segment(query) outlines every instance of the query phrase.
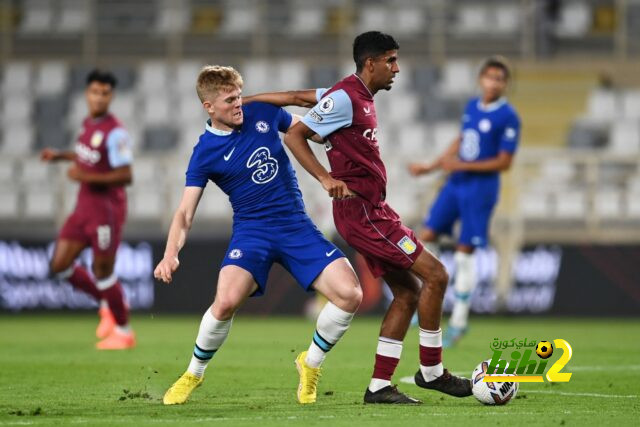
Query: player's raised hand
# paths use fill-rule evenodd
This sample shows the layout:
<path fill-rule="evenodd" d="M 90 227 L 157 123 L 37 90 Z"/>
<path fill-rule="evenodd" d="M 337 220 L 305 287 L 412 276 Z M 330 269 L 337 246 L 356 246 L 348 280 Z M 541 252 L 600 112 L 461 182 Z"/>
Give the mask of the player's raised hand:
<path fill-rule="evenodd" d="M 166 283 L 171 283 L 172 279 L 172 273 L 176 271 L 179 265 L 179 261 L 177 257 L 165 256 L 158 264 L 154 271 L 154 277 Z"/>
<path fill-rule="evenodd" d="M 43 161 L 48 162 L 52 161 L 57 160 L 58 155 L 57 151 L 50 148 L 45 148 L 41 151 L 40 155 L 40 159 Z"/>
<path fill-rule="evenodd" d="M 349 196 L 355 196 L 355 194 L 349 189 L 344 181 L 338 180 L 328 177 L 321 182 L 323 187 L 328 193 L 330 197 L 338 199 L 342 199 Z"/>

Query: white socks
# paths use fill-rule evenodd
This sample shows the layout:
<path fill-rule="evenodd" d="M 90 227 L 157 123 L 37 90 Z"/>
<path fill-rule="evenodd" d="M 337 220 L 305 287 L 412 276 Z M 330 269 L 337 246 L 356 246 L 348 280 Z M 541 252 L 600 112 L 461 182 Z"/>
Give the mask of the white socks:
<path fill-rule="evenodd" d="M 221 347 L 229 332 L 232 323 L 232 319 L 224 321 L 217 320 L 208 308 L 202 319 L 195 344 L 192 358 L 187 371 L 198 377 L 202 377 L 207 365 L 217 350 Z"/>
<path fill-rule="evenodd" d="M 331 302 L 327 302 L 318 317 L 316 329 L 310 346 L 308 350 L 305 362 L 309 366 L 313 368 L 319 368 L 326 356 L 326 355 L 337 342 L 341 338 L 348 328 L 355 313 L 349 313 L 339 308 Z"/>
<path fill-rule="evenodd" d="M 469 310 L 471 295 L 476 285 L 475 262 L 475 258 L 473 254 L 468 254 L 457 251 L 454 256 L 456 264 L 456 273 L 454 286 L 455 292 L 455 301 L 450 320 L 449 325 L 456 328 L 462 329 L 466 328 Z"/>

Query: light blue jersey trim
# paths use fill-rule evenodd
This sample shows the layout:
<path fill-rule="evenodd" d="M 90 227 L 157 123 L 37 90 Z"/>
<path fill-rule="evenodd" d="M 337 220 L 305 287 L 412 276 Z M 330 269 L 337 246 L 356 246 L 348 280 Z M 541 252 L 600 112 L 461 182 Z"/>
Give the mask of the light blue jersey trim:
<path fill-rule="evenodd" d="M 219 136 L 226 136 L 231 135 L 233 131 L 227 131 L 214 128 L 211 124 L 211 120 L 209 118 L 206 123 L 206 131 Z"/>
<path fill-rule="evenodd" d="M 133 159 L 131 139 L 128 133 L 124 128 L 118 127 L 110 131 L 108 135 L 106 144 L 107 144 L 108 157 L 109 163 L 112 168 L 116 168 L 129 165 L 131 164 Z"/>
<path fill-rule="evenodd" d="M 328 90 L 328 88 L 317 88 L 316 91 L 316 102 L 319 102 L 324 95 Z"/>
<path fill-rule="evenodd" d="M 352 102 L 347 94 L 342 88 L 322 98 L 304 117 L 301 121 L 317 134 L 323 138 L 339 129 L 352 125 L 353 113 Z"/>
<path fill-rule="evenodd" d="M 483 103 L 481 99 L 478 99 L 477 104 L 477 108 L 479 111 L 488 112 L 492 112 L 496 110 L 502 106 L 503 105 L 507 103 L 507 101 L 506 97 L 500 97 L 500 98 L 493 102 L 486 105 L 484 104 Z"/>

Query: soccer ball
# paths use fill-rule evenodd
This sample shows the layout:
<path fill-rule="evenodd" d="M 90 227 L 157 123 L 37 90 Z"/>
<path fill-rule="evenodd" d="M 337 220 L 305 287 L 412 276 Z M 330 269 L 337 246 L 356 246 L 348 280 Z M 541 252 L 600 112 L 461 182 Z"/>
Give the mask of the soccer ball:
<path fill-rule="evenodd" d="M 478 401 L 487 405 L 503 405 L 507 403 L 516 396 L 519 386 L 519 382 L 483 382 L 483 379 L 487 373 L 491 359 L 481 362 L 474 370 L 471 377 L 472 385 L 472 392 Z"/>
<path fill-rule="evenodd" d="M 553 347 L 551 343 L 547 341 L 541 341 L 537 344 L 536 349 L 536 353 L 540 358 L 545 359 L 549 358 L 553 353 Z"/>

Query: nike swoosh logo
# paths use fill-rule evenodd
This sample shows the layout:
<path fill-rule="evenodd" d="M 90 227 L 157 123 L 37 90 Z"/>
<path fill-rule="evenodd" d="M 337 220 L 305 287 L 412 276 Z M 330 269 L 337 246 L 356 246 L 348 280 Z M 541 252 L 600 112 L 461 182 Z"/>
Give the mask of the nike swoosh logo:
<path fill-rule="evenodd" d="M 325 253 L 326 256 L 329 257 L 338 249 L 333 249 L 332 251 L 328 252 Z"/>
<path fill-rule="evenodd" d="M 227 161 L 229 160 L 235 149 L 235 147 L 233 147 L 233 149 L 227 154 L 223 156 L 224 160 Z"/>

